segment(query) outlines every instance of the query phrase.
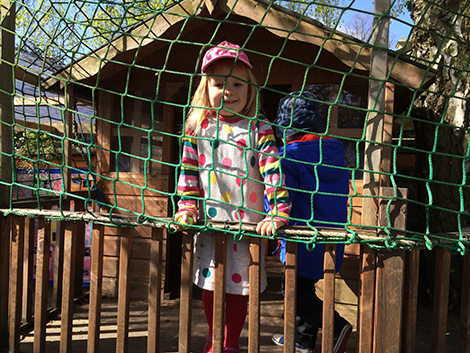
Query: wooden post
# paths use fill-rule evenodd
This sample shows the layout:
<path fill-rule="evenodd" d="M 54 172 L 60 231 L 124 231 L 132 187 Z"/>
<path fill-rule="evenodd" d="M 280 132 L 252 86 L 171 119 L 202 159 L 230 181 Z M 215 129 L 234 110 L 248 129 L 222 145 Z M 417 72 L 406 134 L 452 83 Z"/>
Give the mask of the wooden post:
<path fill-rule="evenodd" d="M 34 326 L 34 336 L 33 351 L 36 353 L 42 353 L 46 352 L 45 346 L 46 340 L 47 307 L 48 293 L 49 260 L 51 231 L 50 222 L 40 217 L 38 226 L 37 243 L 36 280 Z"/>
<path fill-rule="evenodd" d="M 35 226 L 36 219 L 32 218 L 25 218 L 25 235 L 24 258 L 23 290 L 23 297 L 22 320 L 24 322 L 28 322 L 32 319 L 33 313 L 33 304 L 34 286 L 33 279 L 34 263 L 33 265 L 34 257 L 34 248 Z"/>
<path fill-rule="evenodd" d="M 393 251 L 379 251 L 377 255 L 375 317 L 374 348 L 375 352 L 399 352 L 401 348 L 403 316 L 404 294 L 404 277 L 405 271 L 404 264 L 405 254 L 404 250 L 395 250 Z M 381 199 L 379 213 L 379 225 L 385 227 L 397 229 L 406 229 L 406 217 L 407 203 L 404 199 L 408 197 L 408 190 L 404 188 L 395 189 L 390 187 L 380 188 L 380 194 L 388 198 Z M 389 198 L 400 198 L 397 200 L 392 200 Z M 396 235 L 394 230 L 392 235 Z M 392 330 L 389 328 L 397 328 Z"/>
<path fill-rule="evenodd" d="M 159 353 L 160 338 L 160 323 L 161 305 L 162 283 L 162 263 L 164 231 L 163 228 L 152 228 L 152 233 L 150 255 L 149 291 L 148 312 L 148 337 L 147 352 Z"/>
<path fill-rule="evenodd" d="M 224 341 L 225 315 L 225 295 L 226 273 L 226 257 L 227 235 L 221 232 L 215 232 L 215 266 L 216 264 L 215 273 L 214 285 L 213 324 L 213 332 L 212 343 L 213 353 L 222 353 L 224 349 L 223 345 Z"/>
<path fill-rule="evenodd" d="M 435 279 L 433 305 L 432 330 L 432 339 L 431 352 L 436 353 L 445 352 L 446 348 L 447 316 L 450 280 L 451 260 L 451 256 L 449 250 L 445 248 L 436 248 L 435 250 L 436 256 Z"/>
<path fill-rule="evenodd" d="M 192 315 L 192 299 L 193 277 L 193 234 L 187 232 L 183 232 L 182 246 L 181 267 L 180 312 L 179 335 L 179 346 L 178 353 L 189 353 L 190 351 L 191 323 Z"/>
<path fill-rule="evenodd" d="M 91 265 L 90 274 L 89 321 L 87 353 L 95 353 L 99 352 L 99 341 L 100 330 L 101 308 L 102 287 L 103 277 L 103 262 L 104 240 L 104 226 L 95 224 L 94 223 L 92 233 Z"/>
<path fill-rule="evenodd" d="M 60 220 L 62 221 L 57 221 L 56 236 L 55 253 L 54 262 L 53 285 L 53 292 L 52 305 L 54 309 L 60 309 L 62 305 L 62 284 L 63 274 L 64 252 L 64 244 L 65 220 Z"/>
<path fill-rule="evenodd" d="M 387 173 L 392 173 L 392 155 L 393 151 L 391 146 L 393 142 L 393 115 L 389 114 L 385 114 L 384 119 L 383 140 L 384 146 L 382 151 L 383 155 L 382 160 L 382 172 Z M 388 81 L 385 86 L 385 112 L 389 113 L 393 113 L 394 95 L 394 85 Z M 381 187 L 390 187 L 390 176 L 382 173 L 381 178 Z"/>
<path fill-rule="evenodd" d="M 249 299 L 249 313 L 248 326 L 249 330 L 248 335 L 248 353 L 259 353 L 260 345 L 259 339 L 260 333 L 260 285 L 261 279 L 260 275 L 261 271 L 261 258 L 262 254 L 261 249 L 262 243 L 262 239 L 258 237 L 250 237 L 250 280 L 249 278 L 250 285 L 249 292 L 250 290 Z"/>
<path fill-rule="evenodd" d="M 363 198 L 362 215 L 362 224 L 373 226 L 378 225 L 378 199 L 376 198 L 379 194 L 380 177 L 377 172 L 381 169 L 382 157 L 383 127 L 385 103 L 385 83 L 388 67 L 387 63 L 388 55 L 388 36 L 389 20 L 385 17 L 381 19 L 377 16 L 389 12 L 390 0 L 374 0 L 374 11 L 377 15 L 374 19 L 374 24 L 377 23 L 372 40 L 373 47 L 371 57 L 368 107 L 369 111 L 366 123 L 366 141 L 371 141 L 365 143 L 364 164 L 365 174 L 364 172 L 363 196 L 373 196 Z M 359 340 L 359 353 L 373 353 L 373 337 L 375 289 L 375 251 L 363 246 L 361 250 L 362 265 L 359 307 L 360 317 L 358 326 Z"/>
<path fill-rule="evenodd" d="M 24 238 L 24 232 L 25 218 L 16 216 L 12 218 L 11 239 L 11 254 L 10 277 L 10 285 L 9 296 L 10 300 L 9 304 L 10 308 L 9 312 L 10 318 L 10 329 L 9 352 L 16 353 L 20 352 L 20 330 L 21 316 L 22 302 L 21 298 L 22 294 L 23 274 Z"/>
<path fill-rule="evenodd" d="M 76 262 L 77 240 L 77 224 L 73 222 L 69 221 L 65 223 L 64 238 L 63 284 L 63 294 L 61 316 L 60 353 L 66 353 L 71 352 L 74 303 L 74 291 L 76 271 L 75 272 Z"/>
<path fill-rule="evenodd" d="M 324 273 L 323 306 L 322 340 L 322 352 L 331 352 L 333 349 L 334 329 L 335 295 L 335 279 L 336 257 L 336 245 L 332 244 L 325 244 L 324 263 Z"/>
<path fill-rule="evenodd" d="M 113 106 L 113 99 L 114 97 L 111 93 L 103 91 L 99 91 L 99 97 L 97 110 L 97 114 L 100 118 L 97 119 L 96 137 L 97 141 L 96 146 L 96 171 L 97 175 L 103 175 L 106 173 L 110 172 L 111 160 L 111 155 L 110 151 L 111 147 L 111 124 L 108 122 L 112 120 Z"/>
<path fill-rule="evenodd" d="M 288 241 L 286 244 L 285 278 L 285 292 L 284 315 L 284 353 L 294 353 L 295 349 L 296 316 L 297 288 L 297 242 Z"/>
<path fill-rule="evenodd" d="M 402 328 L 402 353 L 414 353 L 415 349 L 416 337 L 417 309 L 418 301 L 419 262 L 420 252 L 418 248 L 414 248 L 411 252 L 407 252 L 405 256 L 405 265 L 404 296 L 403 319 L 404 320 Z M 466 278 L 464 274 L 464 279 Z"/>
<path fill-rule="evenodd" d="M 15 53 L 15 14 L 16 8 L 15 2 L 8 0 L 2 0 L 1 5 L 0 19 L 2 24 L 2 30 L 0 36 L 0 50 L 1 54 L 0 67 L 0 178 L 0 208 L 9 208 L 10 184 L 12 180 L 12 155 L 13 147 L 12 134 L 14 118 L 13 110 L 14 72 L 13 66 Z M 10 237 L 9 220 L 5 219 L 2 213 L 0 216 L 0 293 L 8 293 L 9 283 L 9 255 Z M 0 350 L 8 347 L 8 304 L 9 300 L 8 295 L 0 295 Z"/>
<path fill-rule="evenodd" d="M 461 310 L 460 325 L 460 352 L 465 353 L 470 353 L 470 254 L 467 252 L 464 256 L 464 262 L 463 277 Z"/>
<path fill-rule="evenodd" d="M 9 336 L 9 323 L 8 319 L 9 305 L 9 272 L 10 250 L 10 230 L 11 218 L 1 215 L 0 218 L 0 289 L 1 293 L 8 293 L 5 295 L 0 295 L 0 351 L 8 348 Z"/>
<path fill-rule="evenodd" d="M 119 263 L 119 279 L 118 298 L 117 329 L 116 352 L 119 353 L 124 353 L 128 352 L 129 315 L 130 291 L 130 274 L 132 253 L 133 233 L 133 228 L 122 228 Z"/>

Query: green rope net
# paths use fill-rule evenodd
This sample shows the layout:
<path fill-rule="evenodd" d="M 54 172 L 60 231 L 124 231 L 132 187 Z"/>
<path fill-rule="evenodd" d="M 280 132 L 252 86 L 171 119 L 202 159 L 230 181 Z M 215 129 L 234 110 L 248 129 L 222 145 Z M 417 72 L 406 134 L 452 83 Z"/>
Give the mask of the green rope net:
<path fill-rule="evenodd" d="M 444 247 L 464 254 L 468 245 L 469 207 L 468 167 L 469 73 L 469 9 L 464 2 L 451 9 L 438 2 L 415 1 L 411 10 L 414 23 L 398 15 L 405 4 L 393 2 L 384 14 L 357 8 L 355 2 L 321 1 L 290 1 L 270 2 L 265 0 L 211 1 L 186 0 L 178 1 L 2 1 L 2 71 L 14 77 L 12 86 L 2 83 L 0 88 L 2 145 L 11 134 L 11 152 L 0 151 L 3 180 L 0 185 L 5 192 L 1 213 L 58 220 L 79 220 L 119 227 L 144 225 L 171 229 L 180 196 L 176 193 L 184 134 L 183 128 L 193 94 L 200 77 L 201 53 L 224 40 L 239 44 L 253 62 L 254 72 L 258 77 L 262 106 L 259 111 L 273 123 L 280 98 L 298 89 L 316 94 L 327 129 L 325 136 L 339 139 L 345 147 L 350 186 L 347 221 L 320 228 L 312 226 L 285 227 L 275 235 L 312 246 L 317 243 L 361 243 L 377 249 L 402 249 Z M 190 227 L 196 231 L 222 230 L 238 238 L 245 235 L 256 236 L 253 223 L 205 221 Z M 398 51 L 373 40 L 387 19 L 406 28 L 406 37 L 399 40 Z M 371 75 L 371 60 L 374 54 L 385 55 L 386 67 L 382 78 Z M 368 31 L 359 38 L 360 27 L 347 27 L 347 18 L 368 20 Z M 430 29 L 428 20 L 445 12 L 445 24 Z M 381 152 L 379 160 L 368 162 L 370 145 Z M 364 216 L 371 213 L 381 222 L 363 222 Z M 380 128 L 371 135 L 367 131 L 378 119 Z M 371 190 L 369 182 L 371 174 L 377 183 Z M 13 14 L 16 26 L 6 20 Z M 12 108 L 13 118 L 7 116 L 8 106 Z M 386 187 L 390 192 L 384 194 L 378 186 Z M 7 46 L 9 37 L 15 45 Z"/>

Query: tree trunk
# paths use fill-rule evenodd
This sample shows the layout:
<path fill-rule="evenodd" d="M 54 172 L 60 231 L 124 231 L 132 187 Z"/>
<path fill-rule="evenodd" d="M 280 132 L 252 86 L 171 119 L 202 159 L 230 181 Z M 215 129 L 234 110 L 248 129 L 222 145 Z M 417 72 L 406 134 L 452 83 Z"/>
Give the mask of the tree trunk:
<path fill-rule="evenodd" d="M 437 0 L 432 4 L 422 0 L 414 0 L 411 16 L 416 26 L 413 31 L 412 46 L 412 56 L 436 72 L 435 80 L 414 102 L 411 116 L 415 122 L 417 154 L 415 174 L 430 183 L 419 182 L 418 200 L 429 206 L 422 206 L 420 210 L 420 231 L 432 234 L 457 231 L 470 225 L 469 211 L 470 195 L 468 189 L 469 182 L 467 173 L 470 169 L 468 135 L 470 112 L 470 75 L 469 71 L 470 53 L 470 9 L 468 1 L 450 0 Z M 420 292 L 432 298 L 434 278 L 434 252 L 425 251 L 421 255 Z M 460 303 L 463 256 L 455 255 L 452 259 L 451 284 L 448 307 L 458 309 Z"/>
<path fill-rule="evenodd" d="M 461 186 L 468 184 L 466 173 L 470 166 L 468 160 L 468 132 L 464 129 L 469 126 L 470 110 L 469 104 L 470 92 L 469 72 L 470 50 L 469 40 L 470 32 L 470 10 L 468 1 L 438 0 L 432 4 L 422 0 L 414 0 L 411 15 L 416 25 L 413 31 L 412 56 L 436 70 L 435 82 L 415 100 L 412 113 L 415 122 L 417 149 L 422 152 L 417 153 L 416 176 L 430 180 L 429 187 L 423 185 L 420 195 L 420 201 L 425 200 L 432 206 L 423 209 L 424 223 L 429 225 L 426 230 L 431 233 L 454 232 L 470 224 L 469 216 L 463 216 L 461 212 L 468 213 L 469 203 L 469 192 Z"/>

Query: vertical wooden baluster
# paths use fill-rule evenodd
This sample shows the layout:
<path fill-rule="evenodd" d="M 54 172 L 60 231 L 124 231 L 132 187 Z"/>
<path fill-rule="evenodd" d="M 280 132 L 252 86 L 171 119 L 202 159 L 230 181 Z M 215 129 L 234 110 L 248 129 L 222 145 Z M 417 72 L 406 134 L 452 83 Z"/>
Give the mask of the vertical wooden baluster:
<path fill-rule="evenodd" d="M 215 272 L 214 295 L 213 326 L 212 348 L 214 353 L 222 353 L 224 349 L 223 345 L 224 341 L 225 303 L 226 264 L 226 255 L 227 235 L 217 231 L 215 234 L 216 239 L 215 250 L 215 261 L 216 265 Z"/>
<path fill-rule="evenodd" d="M 193 235 L 184 231 L 182 239 L 182 252 L 181 275 L 180 314 L 179 341 L 179 353 L 190 353 L 192 309 L 192 299 L 193 277 Z"/>
<path fill-rule="evenodd" d="M 10 247 L 11 251 L 10 274 L 9 298 L 9 307 L 10 325 L 9 333 L 10 337 L 9 342 L 9 352 L 14 353 L 20 353 L 20 329 L 22 302 L 21 298 L 22 294 L 23 276 L 24 240 L 24 229 L 25 221 L 23 217 L 16 216 L 12 218 L 11 237 L 11 243 Z"/>
<path fill-rule="evenodd" d="M 295 349 L 296 316 L 297 288 L 297 243 L 289 241 L 286 244 L 285 280 L 285 293 L 284 316 L 284 353 L 294 353 Z"/>
<path fill-rule="evenodd" d="M 259 353 L 260 347 L 260 343 L 259 339 L 260 335 L 260 281 L 261 283 L 260 275 L 262 270 L 261 266 L 261 258 L 262 254 L 261 249 L 262 239 L 257 237 L 250 237 L 250 253 L 251 257 L 250 262 L 250 285 L 249 292 L 250 290 L 249 299 L 249 325 L 248 348 L 248 353 Z"/>
<path fill-rule="evenodd" d="M 34 334 L 33 353 L 42 353 L 46 352 L 46 334 L 47 312 L 48 288 L 49 267 L 50 245 L 51 230 L 50 223 L 41 217 L 38 221 L 37 248 L 36 267 L 36 278 L 35 303 L 34 326 Z"/>
<path fill-rule="evenodd" d="M 147 353 L 155 353 L 159 352 L 160 338 L 160 327 L 161 305 L 162 281 L 162 267 L 163 233 L 163 228 L 152 228 L 152 233 L 150 255 L 149 291 L 148 314 L 148 338 Z"/>
<path fill-rule="evenodd" d="M 323 311 L 322 336 L 322 352 L 330 352 L 333 350 L 334 328 L 334 316 L 335 294 L 335 268 L 336 256 L 335 258 L 336 245 L 332 244 L 325 244 L 324 265 Z"/>
<path fill-rule="evenodd" d="M 120 250 L 119 275 L 118 302 L 118 312 L 116 352 L 119 353 L 126 353 L 128 350 L 129 316 L 130 288 L 130 274 L 132 253 L 133 233 L 133 229 L 129 228 L 122 228 L 122 232 Z"/>
<path fill-rule="evenodd" d="M 91 262 L 90 277 L 89 319 L 88 338 L 87 349 L 88 353 L 97 353 L 99 350 L 100 322 L 101 318 L 101 304 L 103 275 L 103 260 L 104 238 L 104 226 L 95 224 L 93 224 L 92 237 Z"/>

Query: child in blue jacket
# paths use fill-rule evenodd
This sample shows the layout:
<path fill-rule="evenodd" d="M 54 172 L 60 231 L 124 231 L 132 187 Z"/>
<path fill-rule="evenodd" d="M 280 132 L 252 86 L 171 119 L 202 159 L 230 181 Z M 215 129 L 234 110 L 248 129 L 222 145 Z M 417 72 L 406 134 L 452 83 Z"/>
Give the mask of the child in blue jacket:
<path fill-rule="evenodd" d="M 315 96 L 309 92 L 294 92 L 280 100 L 276 122 L 276 135 L 284 141 L 284 146 L 280 148 L 282 172 L 285 176 L 285 182 L 292 204 L 290 225 L 307 225 L 329 227 L 336 226 L 327 222 L 343 223 L 347 222 L 347 196 L 349 192 L 349 182 L 348 173 L 345 167 L 345 156 L 343 144 L 338 140 L 321 134 L 325 132 L 323 121 L 319 113 L 318 103 Z M 312 353 L 315 347 L 318 330 L 322 325 L 323 304 L 315 292 L 315 284 L 323 277 L 324 245 L 318 243 L 313 251 L 309 251 L 304 244 L 299 244 L 297 262 L 297 306 L 296 329 L 296 351 L 303 353 Z M 335 311 L 335 338 L 334 353 L 343 353 L 353 327 Z M 344 245 L 336 245 L 336 272 L 341 268 L 344 251 Z M 285 265 L 286 242 L 280 240 L 280 261 Z M 275 334 L 272 339 L 277 345 L 283 345 L 283 335 Z M 284 295 L 284 281 L 282 281 L 282 291 Z"/>

